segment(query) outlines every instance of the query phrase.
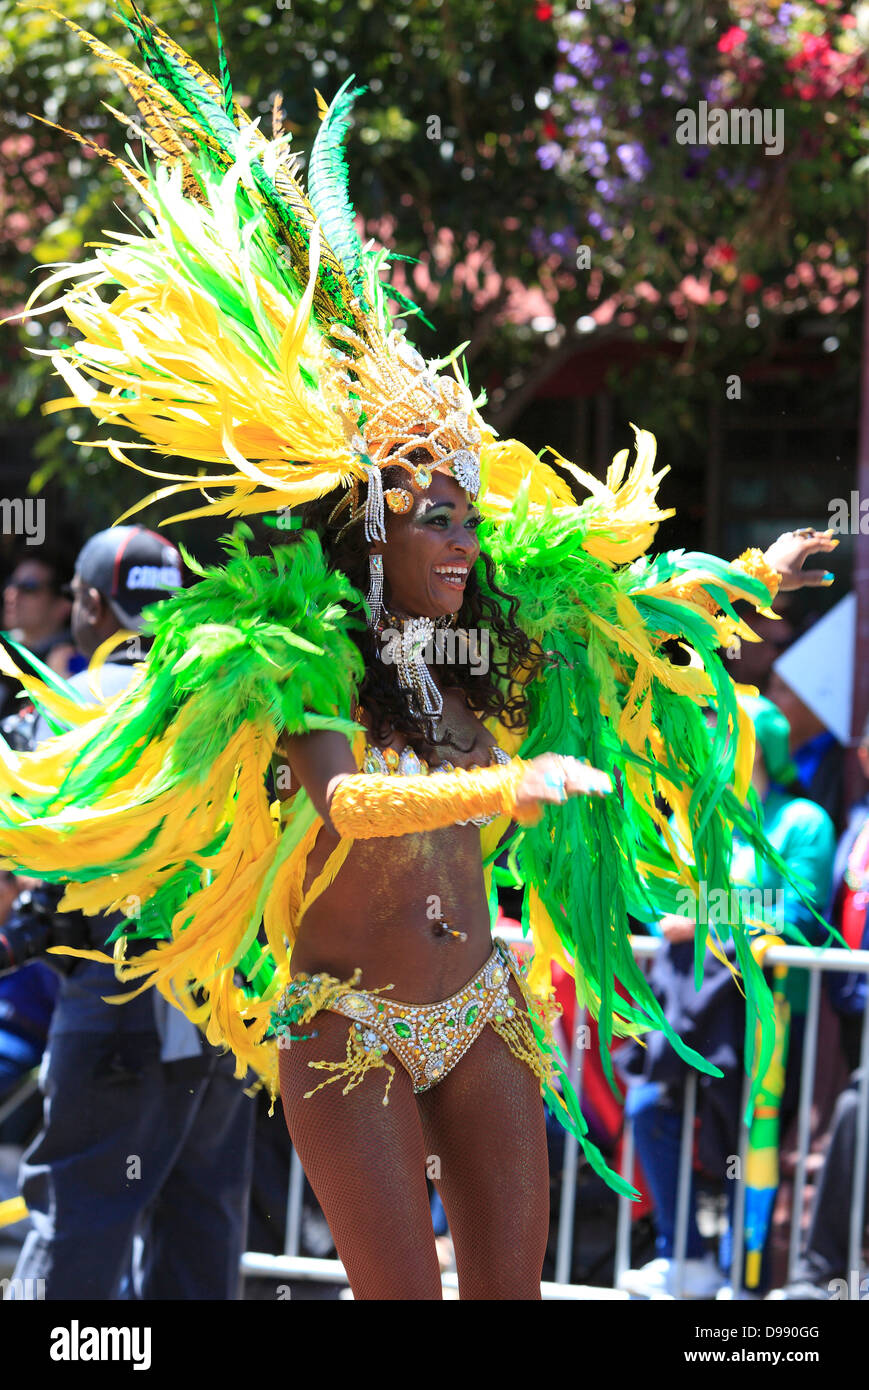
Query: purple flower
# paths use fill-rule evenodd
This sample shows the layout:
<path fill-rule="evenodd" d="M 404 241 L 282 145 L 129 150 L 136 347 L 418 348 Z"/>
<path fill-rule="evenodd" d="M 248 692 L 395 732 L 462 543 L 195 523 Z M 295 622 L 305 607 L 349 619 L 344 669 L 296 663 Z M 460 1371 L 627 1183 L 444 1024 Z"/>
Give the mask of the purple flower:
<path fill-rule="evenodd" d="M 593 78 L 592 85 L 595 90 L 602 90 L 609 86 L 611 81 L 611 77 L 602 75 Z"/>
<path fill-rule="evenodd" d="M 652 73 L 644 72 L 639 75 L 639 80 L 642 85 L 648 85 L 652 83 L 653 80 Z"/>
<path fill-rule="evenodd" d="M 590 77 L 599 66 L 597 56 L 592 45 L 588 42 L 583 41 L 575 44 L 567 51 L 568 62 L 579 71 L 582 76 Z"/>
<path fill-rule="evenodd" d="M 624 191 L 625 187 L 625 181 L 620 179 L 612 178 L 604 178 L 597 181 L 597 190 L 599 195 L 604 202 L 612 202 L 617 201 Z"/>
<path fill-rule="evenodd" d="M 562 147 L 553 141 L 544 145 L 537 150 L 537 156 L 542 168 L 546 170 L 553 168 L 558 161 L 562 153 Z"/>
<path fill-rule="evenodd" d="M 616 149 L 616 154 L 630 180 L 634 182 L 641 182 L 649 168 L 649 160 L 642 146 L 635 142 L 619 144 Z"/>
<path fill-rule="evenodd" d="M 554 75 L 553 83 L 554 91 L 561 92 L 577 85 L 577 76 L 573 73 L 563 72 L 559 72 Z"/>

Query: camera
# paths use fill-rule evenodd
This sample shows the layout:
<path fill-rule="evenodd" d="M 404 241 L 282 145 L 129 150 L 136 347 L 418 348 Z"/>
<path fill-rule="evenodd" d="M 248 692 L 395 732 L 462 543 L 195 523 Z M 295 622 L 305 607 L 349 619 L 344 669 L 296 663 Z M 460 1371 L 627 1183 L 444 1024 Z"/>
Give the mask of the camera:
<path fill-rule="evenodd" d="M 28 752 L 33 751 L 35 743 L 34 735 L 39 716 L 38 710 L 30 706 L 5 717 L 0 723 L 0 731 L 9 747 L 18 752 Z"/>
<path fill-rule="evenodd" d="M 92 946 L 87 921 L 78 914 L 57 913 L 56 908 L 65 890 L 62 886 L 42 882 L 37 888 L 23 890 L 16 898 L 8 918 L 0 928 L 0 974 L 16 969 L 28 961 L 43 955 L 50 946 L 61 946 L 86 949 Z M 50 957 L 48 962 L 63 973 L 70 971 L 77 962 L 73 957 Z"/>

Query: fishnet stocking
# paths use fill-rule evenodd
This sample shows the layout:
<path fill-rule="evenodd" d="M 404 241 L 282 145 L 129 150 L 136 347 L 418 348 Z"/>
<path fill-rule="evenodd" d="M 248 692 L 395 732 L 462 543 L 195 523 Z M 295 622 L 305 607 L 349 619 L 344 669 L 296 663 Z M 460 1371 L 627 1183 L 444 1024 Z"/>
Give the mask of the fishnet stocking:
<path fill-rule="evenodd" d="M 461 1299 L 531 1300 L 540 1298 L 540 1280 L 548 1233 L 549 1193 L 544 1111 L 537 1080 L 489 1026 L 454 1069 L 430 1091 L 415 1097 L 408 1074 L 398 1064 L 387 1107 L 381 1105 L 387 1073 L 371 1072 L 345 1097 L 339 1080 L 305 1101 L 304 1096 L 324 1075 L 307 1067 L 308 1058 L 338 1060 L 345 1055 L 348 1020 L 323 1011 L 305 1031 L 319 1036 L 280 1052 L 281 1094 L 290 1135 L 328 1222 L 356 1299 L 440 1299 L 441 1287 L 425 1179 L 427 1164 L 440 1192 L 454 1242 Z M 514 981 L 510 990 L 522 1004 Z"/>
<path fill-rule="evenodd" d="M 307 1100 L 303 1098 L 325 1075 L 308 1067 L 307 1060 L 341 1060 L 345 1054 L 349 1021 L 340 1015 L 323 1012 L 301 1031 L 319 1035 L 309 1041 L 298 1041 L 280 1053 L 281 1096 L 291 1138 L 330 1228 L 356 1300 L 440 1300 L 441 1284 L 425 1176 L 425 1151 L 419 1114 L 408 1074 L 397 1064 L 387 1107 L 382 1105 L 387 1077 L 385 1069 L 369 1073 L 344 1097 L 340 1080 L 328 1085 Z"/>

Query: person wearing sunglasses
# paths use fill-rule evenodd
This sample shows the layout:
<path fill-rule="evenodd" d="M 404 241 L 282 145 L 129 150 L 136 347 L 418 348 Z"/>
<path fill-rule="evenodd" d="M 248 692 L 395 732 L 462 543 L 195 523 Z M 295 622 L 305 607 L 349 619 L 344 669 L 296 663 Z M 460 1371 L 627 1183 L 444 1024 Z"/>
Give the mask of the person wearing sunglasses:
<path fill-rule="evenodd" d="M 37 555 L 25 555 L 18 560 L 3 587 L 2 629 L 65 678 L 81 668 L 81 660 L 77 654 L 70 628 L 71 597 L 68 586 L 61 581 L 72 570 L 61 558 L 46 551 Z M 2 715 L 13 713 L 18 705 L 15 699 L 16 688 L 2 692 Z M 14 683 L 4 681 L 4 687 Z"/>

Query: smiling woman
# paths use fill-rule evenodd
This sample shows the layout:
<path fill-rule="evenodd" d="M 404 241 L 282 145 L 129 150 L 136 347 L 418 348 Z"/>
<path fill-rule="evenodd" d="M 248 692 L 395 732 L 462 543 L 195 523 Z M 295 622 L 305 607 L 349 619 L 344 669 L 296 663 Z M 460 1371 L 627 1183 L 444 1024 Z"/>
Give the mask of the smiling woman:
<path fill-rule="evenodd" d="M 364 751 L 353 750 L 341 734 L 289 736 L 281 746 L 292 771 L 289 795 L 303 787 L 323 821 L 308 854 L 292 961 L 292 981 L 274 1014 L 273 1025 L 286 1044 L 280 1052 L 281 1094 L 295 1145 L 329 1221 L 356 1297 L 395 1297 L 399 1276 L 404 1297 L 438 1297 L 439 1284 L 420 1156 L 433 1151 L 443 1158 L 439 1183 L 460 1262 L 463 1297 L 501 1296 L 536 1298 L 547 1234 L 545 1131 L 537 1098 L 552 1078 L 552 1042 L 545 1011 L 531 998 L 516 957 L 492 938 L 478 827 L 496 822 L 494 845 L 512 818 L 536 818 L 540 802 L 611 790 L 611 782 L 572 760 L 545 755 L 526 765 L 509 758 L 482 721 L 489 716 L 506 732 L 526 728 L 529 714 L 518 672 L 531 680 L 545 662 L 541 650 L 514 622 L 518 603 L 497 586 L 493 562 L 480 549 L 481 512 L 466 490 L 421 447 L 406 456 L 414 475 L 393 464 L 384 466 L 385 539 L 365 541 L 365 485 L 348 511 L 342 491 L 304 507 L 305 532 L 315 530 L 331 563 L 363 587 L 368 574 L 379 601 L 353 636 L 365 664 L 354 715 L 368 733 Z M 452 623 L 493 634 L 498 649 L 492 666 L 481 672 L 451 649 L 452 660 L 430 664 L 422 644 L 438 626 Z M 407 1216 L 399 1238 L 392 1196 L 377 1197 L 368 1180 L 347 1184 L 350 1164 L 381 1165 L 387 1152 Z M 485 1191 L 497 1152 L 501 1182 L 527 1192 L 520 1217 L 506 1223 L 489 1206 L 501 1184 Z M 383 637 L 397 630 L 412 648 L 392 666 L 384 658 Z M 389 1072 L 384 1090 L 358 1088 L 369 1070 Z M 377 1257 L 389 1229 L 395 1265 Z M 338 1079 L 345 1082 L 340 1096 L 316 1094 Z M 490 1122 L 480 1128 L 481 1085 Z M 507 1118 L 519 1110 L 526 1117 L 518 1132 Z M 309 1068 L 326 1071 L 326 1079 L 313 1086 Z M 480 1219 L 489 1232 L 480 1244 Z"/>
<path fill-rule="evenodd" d="M 479 535 L 483 515 L 456 481 L 442 472 L 434 472 L 425 491 L 397 465 L 383 468 L 383 482 L 389 508 L 386 517 L 386 542 L 365 543 L 362 524 L 366 500 L 364 483 L 352 524 L 340 508 L 347 494 L 340 489 L 300 508 L 304 526 L 318 535 L 330 565 L 347 575 L 356 588 L 369 594 L 369 617 L 372 611 L 371 590 L 376 569 L 371 566 L 372 557 L 381 556 L 386 610 L 351 635 L 365 662 L 365 675 L 358 699 L 369 715 L 375 737 L 385 740 L 397 732 L 419 753 L 431 740 L 432 730 L 410 714 L 406 690 L 399 687 L 383 656 L 383 633 L 401 628 L 408 617 L 426 617 L 442 628 L 453 623 L 466 632 L 485 632 L 489 659 L 484 668 L 475 656 L 480 644 L 457 643 L 450 653 L 449 684 L 463 691 L 481 718 L 497 717 L 515 731 L 528 724 L 523 685 L 510 680 L 513 672 L 527 669 L 530 679 L 546 658 L 516 622 L 518 602 L 500 589 L 491 557 L 481 551 Z M 400 489 L 410 506 L 397 512 L 388 503 L 389 493 Z M 418 467 L 430 460 L 429 452 L 418 447 L 409 458 Z M 291 546 L 305 531 L 291 533 Z"/>

